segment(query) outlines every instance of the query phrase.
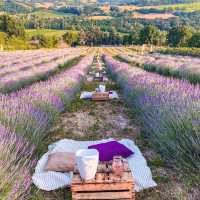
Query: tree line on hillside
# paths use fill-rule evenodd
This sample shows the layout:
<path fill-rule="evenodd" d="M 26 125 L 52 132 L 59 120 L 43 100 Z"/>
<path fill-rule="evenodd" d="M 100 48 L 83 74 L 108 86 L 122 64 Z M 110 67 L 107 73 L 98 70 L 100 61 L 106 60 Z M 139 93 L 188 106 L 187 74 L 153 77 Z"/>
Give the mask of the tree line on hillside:
<path fill-rule="evenodd" d="M 195 32 L 188 26 L 177 26 L 172 28 L 167 31 L 162 31 L 157 27 L 153 25 L 149 25 L 141 27 L 136 25 L 132 29 L 130 33 L 123 34 L 118 32 L 115 28 L 116 27 L 112 27 L 108 30 L 101 29 L 97 24 L 85 29 L 76 30 L 73 26 L 68 28 L 63 36 L 63 38 L 55 36 L 45 36 L 45 34 L 40 34 L 32 36 L 31 40 L 38 41 L 38 47 L 54 47 L 62 38 L 69 46 L 84 45 L 94 46 L 103 45 L 128 45 L 135 44 L 133 45 L 144 44 L 151 44 L 161 46 L 186 47 L 195 47 L 200 48 L 200 32 Z M 7 15 L 2 15 L 0 18 L 0 30 L 3 34 L 0 35 L 0 42 L 4 43 L 9 40 L 14 38 L 18 38 L 24 41 L 28 40 L 27 39 L 25 33 L 25 28 L 23 24 L 15 19 Z"/>
<path fill-rule="evenodd" d="M 3 4 L 0 0 L 0 11 L 5 11 L 12 14 L 15 14 L 15 17 L 23 19 L 26 28 L 37 28 L 60 29 L 66 30 L 70 26 L 75 26 L 76 30 L 83 29 L 85 25 L 90 26 L 94 23 L 101 27 L 101 29 L 109 30 L 109 27 L 114 26 L 118 32 L 129 33 L 130 27 L 137 23 L 142 26 L 148 24 L 158 26 L 162 30 L 168 30 L 173 27 L 181 24 L 184 25 L 189 25 L 198 30 L 200 26 L 200 11 L 195 11 L 197 7 L 190 7 L 195 10 L 191 12 L 187 12 L 183 9 L 188 7 L 186 6 L 181 10 L 180 6 L 170 8 L 170 13 L 172 12 L 176 17 L 163 20 L 158 18 L 149 20 L 145 19 L 135 19 L 132 15 L 136 12 L 147 14 L 154 13 L 164 13 L 168 11 L 162 9 L 156 8 L 157 9 L 149 8 L 145 8 L 137 11 L 125 10 L 120 9 L 114 2 L 112 6 L 108 7 L 108 12 L 101 8 L 98 4 L 86 5 L 80 4 L 75 6 L 71 5 L 46 9 L 38 8 L 32 8 L 32 9 L 28 6 L 22 6 L 22 4 L 16 3 L 13 5 L 14 1 L 3 1 Z M 173 3 L 183 3 L 200 2 L 200 0 L 193 1 L 189 0 L 146 0 L 140 1 L 140 0 L 130 1 L 134 3 L 140 2 L 142 4 L 154 4 L 158 5 L 160 3 L 168 4 Z M 108 20 L 101 20 L 94 22 L 86 18 L 91 16 L 108 16 Z M 46 16 L 45 13 L 49 13 Z"/>
<path fill-rule="evenodd" d="M 39 41 L 37 45 L 38 46 L 31 46 L 30 43 L 31 42 L 27 40 L 24 24 L 19 20 L 17 20 L 12 17 L 8 15 L 1 15 L 0 18 L 0 47 L 2 46 L 9 47 L 8 49 L 12 50 L 21 49 L 28 49 L 44 47 L 49 48 L 55 47 L 61 38 L 60 38 L 56 36 L 48 37 L 44 35 L 40 34 L 37 35 L 32 37 L 31 40 L 35 41 Z"/>
<path fill-rule="evenodd" d="M 150 26 L 146 26 L 139 31 L 126 35 L 119 35 L 114 28 L 111 32 L 105 32 L 101 31 L 99 27 L 95 27 L 89 32 L 84 32 L 83 30 L 79 32 L 75 31 L 67 31 L 64 37 L 65 41 L 70 45 L 84 44 L 89 45 L 132 45 L 130 44 L 138 45 L 147 44 L 151 45 L 166 46 L 168 45 L 174 47 L 195 47 L 200 48 L 200 32 L 193 33 L 190 28 L 191 27 L 183 26 L 179 27 L 175 27 L 171 29 L 167 32 L 160 31 L 156 26 L 148 25 Z"/>
<path fill-rule="evenodd" d="M 22 20 L 26 28 L 30 29 L 31 28 L 38 28 L 57 29 L 61 29 L 65 30 L 72 26 L 77 30 L 90 28 L 91 26 L 95 25 L 99 26 L 102 30 L 109 30 L 110 27 L 114 26 L 118 32 L 127 33 L 131 32 L 131 27 L 135 26 L 137 23 L 139 26 L 154 25 L 158 27 L 162 30 L 168 30 L 175 26 L 183 25 L 187 25 L 191 26 L 195 29 L 199 29 L 200 25 L 200 11 L 192 12 L 191 13 L 183 12 L 178 11 L 175 13 L 176 17 L 167 19 L 168 20 L 163 20 L 158 18 L 150 20 L 133 18 L 133 12 L 129 11 L 120 12 L 117 7 L 111 7 L 111 12 L 106 14 L 99 11 L 98 12 L 99 8 L 95 9 L 93 7 L 93 12 L 91 13 L 84 11 L 86 13 L 83 15 L 81 14 L 80 16 L 72 13 L 68 15 L 61 13 L 58 17 L 54 16 L 46 16 L 44 11 L 44 16 L 38 15 L 36 13 L 20 15 L 15 15 Z M 91 20 L 89 16 L 107 16 L 108 14 L 108 18 L 103 20 Z M 73 12 L 80 12 L 74 8 L 62 8 L 68 10 L 76 10 Z M 149 10 L 145 10 L 145 13 L 151 13 L 151 10 L 147 9 Z M 143 10 L 139 11 L 143 13 Z M 158 11 L 161 12 L 166 12 L 164 11 Z M 152 12 L 155 13 L 155 11 Z M 74 11 L 69 11 L 72 12 Z"/>

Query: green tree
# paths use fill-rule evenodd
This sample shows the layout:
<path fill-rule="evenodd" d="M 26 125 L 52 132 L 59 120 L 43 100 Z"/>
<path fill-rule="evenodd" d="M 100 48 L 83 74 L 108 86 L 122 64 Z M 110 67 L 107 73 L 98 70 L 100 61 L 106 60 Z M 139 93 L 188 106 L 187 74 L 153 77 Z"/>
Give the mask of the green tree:
<path fill-rule="evenodd" d="M 165 31 L 160 31 L 158 38 L 157 43 L 159 46 L 165 46 L 167 43 L 167 32 Z"/>
<path fill-rule="evenodd" d="M 85 45 L 86 41 L 86 34 L 84 30 L 82 29 L 81 29 L 78 35 L 79 41 L 80 46 L 81 45 Z"/>
<path fill-rule="evenodd" d="M 123 36 L 123 44 L 125 45 L 132 44 L 132 35 L 131 34 L 127 35 L 127 34 Z"/>
<path fill-rule="evenodd" d="M 187 26 L 179 26 L 181 27 L 176 27 L 169 30 L 167 37 L 168 43 L 170 46 L 177 47 L 183 47 L 188 45 L 188 41 L 189 41 L 192 35 L 192 33 L 189 27 Z"/>
<path fill-rule="evenodd" d="M 21 23 L 8 15 L 4 15 L 0 16 L 0 30 L 8 34 L 8 36 L 25 37 L 25 29 L 22 23 Z"/>
<path fill-rule="evenodd" d="M 63 36 L 64 41 L 69 45 L 71 46 L 77 44 L 79 39 L 78 36 L 78 32 L 76 31 L 67 31 Z"/>
<path fill-rule="evenodd" d="M 110 33 L 110 44 L 115 45 L 123 44 L 123 36 L 118 33 L 114 27 L 112 27 Z"/>
<path fill-rule="evenodd" d="M 149 26 L 145 26 L 140 32 L 140 36 L 139 36 L 141 44 L 155 44 L 155 46 L 158 42 L 158 37 L 160 32 L 158 28 L 156 26 L 150 25 Z"/>
<path fill-rule="evenodd" d="M 195 32 L 189 40 L 188 43 L 189 47 L 195 47 L 200 48 L 200 32 L 197 32 L 196 34 Z"/>
<path fill-rule="evenodd" d="M 38 47 L 50 48 L 55 47 L 60 39 L 59 37 L 55 36 L 48 37 L 42 34 L 38 34 L 40 35 L 36 35 L 32 37 L 32 40 L 39 41 L 39 45 Z"/>

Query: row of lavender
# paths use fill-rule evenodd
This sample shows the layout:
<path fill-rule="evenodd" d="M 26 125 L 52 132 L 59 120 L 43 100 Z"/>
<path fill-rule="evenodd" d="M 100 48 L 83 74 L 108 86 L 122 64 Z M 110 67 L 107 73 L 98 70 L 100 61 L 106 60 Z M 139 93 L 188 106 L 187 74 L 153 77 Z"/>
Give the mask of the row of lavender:
<path fill-rule="evenodd" d="M 54 54 L 62 54 L 68 52 L 70 52 L 74 50 L 73 48 L 68 48 L 64 49 L 49 49 L 31 50 L 16 51 L 10 52 L 11 51 L 5 52 L 7 51 L 1 51 L 0 54 L 0 68 L 2 67 L 11 66 L 14 64 L 20 63 L 22 64 L 26 62 L 32 61 L 36 59 L 45 58 L 46 56 L 50 56 Z"/>
<path fill-rule="evenodd" d="M 27 56 L 26 59 L 21 58 L 21 59 L 12 62 L 11 64 L 2 66 L 0 69 L 0 92 L 5 93 L 14 91 L 39 80 L 49 77 L 52 74 L 58 69 L 59 65 L 63 64 L 76 57 L 83 51 L 79 49 L 68 50 L 70 49 L 66 50 L 57 50 L 54 52 L 50 51 L 50 52 L 43 51 L 43 52 L 40 51 L 36 53 L 33 53 L 27 52 Z M 3 58 L 0 62 L 0 64 L 5 62 Z M 30 56 L 35 55 L 35 58 Z"/>
<path fill-rule="evenodd" d="M 143 123 L 148 137 L 149 137 L 158 149 L 167 160 L 186 167 L 192 169 L 200 169 L 200 90 L 200 85 L 195 86 L 186 81 L 160 76 L 160 75 L 144 71 L 143 69 L 131 66 L 126 63 L 120 62 L 106 55 L 104 59 L 111 73 L 116 80 L 122 87 L 124 92 L 124 96 L 130 105 L 134 107 L 134 110 L 138 111 L 138 115 Z"/>
<path fill-rule="evenodd" d="M 177 77 L 178 78 L 188 80 L 192 83 L 200 83 L 200 59 L 198 58 L 191 57 L 187 56 L 174 56 L 170 55 L 154 54 L 141 55 L 137 54 L 131 54 L 127 53 L 129 54 L 123 54 L 119 56 L 125 61 L 137 63 L 139 66 L 148 71 L 154 72 L 158 73 L 162 75 Z"/>
<path fill-rule="evenodd" d="M 8 67 L 12 67 L 12 65 L 18 64 L 22 64 L 22 65 L 27 62 L 37 60 L 42 58 L 43 57 L 50 56 L 54 54 L 61 53 L 61 55 L 64 51 L 65 53 L 71 49 L 59 49 L 57 50 L 53 50 L 55 51 L 49 50 L 42 50 L 26 51 L 20 52 L 22 51 L 6 52 L 0 52 L 0 68 Z"/>
<path fill-rule="evenodd" d="M 0 54 L 0 67 L 8 66 L 16 63 L 25 62 L 28 60 L 31 60 L 31 58 L 36 59 L 34 58 L 38 58 L 40 54 L 44 54 L 45 51 L 48 55 L 51 52 L 55 52 L 51 50 L 50 51 L 40 50 L 36 50 L 34 51 L 30 50 L 26 51 L 28 50 L 25 51 L 17 51 L 9 52 L 11 51 L 5 52 L 7 51 L 1 51 Z"/>
<path fill-rule="evenodd" d="M 14 58 L 10 58 L 9 56 L 5 56 L 4 58 L 1 58 L 0 63 L 0 77 L 5 76 L 12 73 L 17 72 L 21 70 L 27 70 L 32 67 L 40 66 L 40 65 L 62 57 L 72 52 L 69 50 L 57 50 L 54 52 L 50 51 L 42 51 L 44 52 L 38 51 L 40 52 L 29 54 L 28 51 L 26 57 L 22 56 L 21 58 L 15 59 L 15 56 L 17 55 L 13 55 Z M 8 57 L 9 57 L 9 60 L 7 62 Z M 16 53 L 15 54 L 19 54 L 17 53 Z"/>
<path fill-rule="evenodd" d="M 35 149 L 47 135 L 47 131 L 53 122 L 56 116 L 65 109 L 66 106 L 70 103 L 71 99 L 80 86 L 81 82 L 83 79 L 93 61 L 93 55 L 88 55 L 81 59 L 81 61 L 75 66 L 53 77 L 46 81 L 33 84 L 32 86 L 12 94 L 8 95 L 1 95 L 0 98 L 0 169 L 0 200 L 11 200 L 26 199 L 30 192 L 31 178 L 30 172 L 36 162 L 32 159 L 32 155 Z"/>

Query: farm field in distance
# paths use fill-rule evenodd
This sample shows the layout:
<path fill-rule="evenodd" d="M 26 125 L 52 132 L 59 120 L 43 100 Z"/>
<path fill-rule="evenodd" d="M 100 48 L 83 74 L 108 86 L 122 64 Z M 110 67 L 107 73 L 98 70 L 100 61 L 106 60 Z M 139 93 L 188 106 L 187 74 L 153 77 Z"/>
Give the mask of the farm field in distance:
<path fill-rule="evenodd" d="M 200 10 L 200 3 L 198 2 L 196 3 L 179 4 L 165 5 L 161 5 L 145 6 L 127 5 L 122 5 L 116 6 L 122 11 L 131 11 L 148 10 L 153 9 L 157 10 L 170 11 L 180 11 L 191 12 Z M 109 11 L 109 7 L 107 6 L 102 6 L 101 9 L 106 12 L 108 13 Z"/>
<path fill-rule="evenodd" d="M 33 36 L 40 35 L 44 35 L 48 37 L 56 36 L 60 37 L 64 35 L 66 32 L 65 30 L 61 30 L 47 29 L 26 29 L 26 37 L 29 39 L 33 37 Z"/>
<path fill-rule="evenodd" d="M 31 11 L 30 15 L 34 15 L 38 17 L 45 18 L 53 18 L 51 19 L 57 18 L 61 18 L 66 16 L 70 16 L 69 15 L 61 12 L 59 12 L 48 10 L 50 11 L 43 10 L 40 10 L 32 12 Z"/>
<path fill-rule="evenodd" d="M 87 17 L 87 19 L 94 20 L 105 20 L 112 19 L 112 17 L 110 16 L 91 16 Z"/>
<path fill-rule="evenodd" d="M 144 19 L 151 20 L 160 19 L 165 20 L 176 17 L 176 16 L 170 13 L 160 13 L 162 14 L 156 13 L 158 14 L 154 13 L 150 14 L 151 13 L 147 14 L 143 14 L 135 12 L 132 16 L 133 18 L 138 19 Z"/>

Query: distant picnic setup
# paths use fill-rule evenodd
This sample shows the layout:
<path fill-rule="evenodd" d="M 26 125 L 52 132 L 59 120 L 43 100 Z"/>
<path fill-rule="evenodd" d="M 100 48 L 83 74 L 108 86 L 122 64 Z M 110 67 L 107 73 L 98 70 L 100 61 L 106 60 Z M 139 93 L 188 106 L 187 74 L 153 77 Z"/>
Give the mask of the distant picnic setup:
<path fill-rule="evenodd" d="M 157 185 L 152 178 L 151 172 L 144 157 L 137 146 L 132 140 L 128 139 L 117 140 L 113 138 L 109 138 L 107 139 L 92 141 L 78 141 L 67 139 L 62 139 L 50 145 L 49 144 L 48 152 L 44 154 L 38 162 L 33 178 L 34 184 L 40 189 L 46 191 L 51 191 L 70 186 L 72 200 L 97 200 L 114 199 L 135 200 L 136 193 L 144 189 L 154 187 Z M 97 86 L 94 91 L 81 91 L 80 96 L 80 100 L 87 101 L 89 100 L 102 103 L 108 101 L 116 100 L 120 98 L 117 91 L 110 89 L 106 90 L 106 83 L 110 81 L 105 67 L 101 61 L 99 54 L 93 62 L 93 66 L 88 73 L 85 81 L 92 82 Z"/>

